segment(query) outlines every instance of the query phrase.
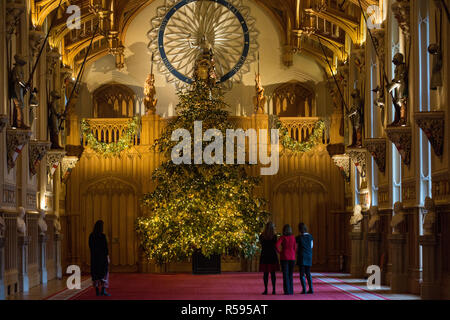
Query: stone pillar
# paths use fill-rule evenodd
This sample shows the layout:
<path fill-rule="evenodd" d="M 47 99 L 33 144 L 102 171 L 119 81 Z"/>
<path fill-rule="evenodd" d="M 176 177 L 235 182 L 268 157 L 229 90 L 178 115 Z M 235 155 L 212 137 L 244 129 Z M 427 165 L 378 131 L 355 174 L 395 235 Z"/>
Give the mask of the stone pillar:
<path fill-rule="evenodd" d="M 381 234 L 379 233 L 369 233 L 367 234 L 368 242 L 368 246 L 367 263 L 369 266 L 372 265 L 376 265 L 381 267 L 380 264 L 380 252 L 381 238 Z"/>
<path fill-rule="evenodd" d="M 29 288 L 28 267 L 28 246 L 30 242 L 29 236 L 19 235 L 18 238 L 18 253 L 19 257 L 18 262 L 18 270 L 19 288 L 19 292 L 28 292 Z"/>
<path fill-rule="evenodd" d="M 0 237 L 0 300 L 5 300 L 6 295 L 5 291 L 4 280 L 5 260 L 4 251 L 5 242 L 5 238 L 4 237 Z"/>
<path fill-rule="evenodd" d="M 391 254 L 392 270 L 390 285 L 391 283 L 391 289 L 393 293 L 403 293 L 408 292 L 408 275 L 406 271 L 406 265 L 405 256 L 406 252 L 405 248 L 406 244 L 406 237 L 404 234 L 396 233 L 390 235 L 389 240 L 391 248 L 392 256 Z"/>
<path fill-rule="evenodd" d="M 351 259 L 350 272 L 353 277 L 362 278 L 365 274 L 365 270 L 363 270 L 364 265 L 363 256 L 363 243 L 364 245 L 363 236 L 363 232 L 354 232 L 354 231 L 350 233 L 351 245 L 351 252 L 352 250 Z"/>
<path fill-rule="evenodd" d="M 41 234 L 38 239 L 39 243 L 39 254 L 38 261 L 39 265 L 40 281 L 41 284 L 46 284 L 47 282 L 47 278 L 46 257 L 46 248 L 47 236 L 43 234 Z"/>
<path fill-rule="evenodd" d="M 439 266 L 437 258 L 438 258 L 439 241 L 435 235 L 424 235 L 419 237 L 419 243 L 423 249 L 422 253 L 423 255 L 423 270 L 422 274 L 423 278 L 420 289 L 420 294 L 422 299 L 433 300 L 440 298 L 440 285 L 439 281 L 440 277 L 438 266 Z"/>
<path fill-rule="evenodd" d="M 55 234 L 54 237 L 55 254 L 56 272 L 56 278 L 58 279 L 62 279 L 63 274 L 62 270 L 61 259 L 61 245 L 62 235 L 60 234 Z"/>

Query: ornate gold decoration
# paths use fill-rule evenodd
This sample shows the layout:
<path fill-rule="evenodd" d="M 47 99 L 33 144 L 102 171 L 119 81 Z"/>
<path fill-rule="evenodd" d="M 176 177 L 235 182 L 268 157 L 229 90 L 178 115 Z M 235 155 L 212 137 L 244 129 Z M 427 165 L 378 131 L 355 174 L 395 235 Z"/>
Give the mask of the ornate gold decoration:
<path fill-rule="evenodd" d="M 395 145 L 402 158 L 403 163 L 408 166 L 410 165 L 411 156 L 412 140 L 412 134 L 410 125 L 403 127 L 388 127 L 385 129 L 388 137 L 391 142 Z"/>
<path fill-rule="evenodd" d="M 385 173 L 386 165 L 386 148 L 387 144 L 385 138 L 368 138 L 370 139 L 365 139 L 363 143 L 364 146 L 367 150 L 374 158 L 375 162 L 376 162 L 380 172 Z"/>
<path fill-rule="evenodd" d="M 431 112 L 417 112 L 414 114 L 415 120 L 418 126 L 423 130 L 432 146 L 435 153 L 438 157 L 442 156 L 444 148 L 445 128 L 445 113 L 442 111 L 435 111 Z"/>
<path fill-rule="evenodd" d="M 15 163 L 24 146 L 29 140 L 32 134 L 32 130 L 16 129 L 7 129 L 6 133 L 7 151 L 7 155 L 8 171 L 15 167 Z"/>
<path fill-rule="evenodd" d="M 363 45 L 359 47 L 353 50 L 353 51 L 355 55 L 355 64 L 358 69 L 359 74 L 363 75 L 365 72 L 366 63 L 365 60 L 365 46 Z"/>
<path fill-rule="evenodd" d="M 37 168 L 40 162 L 43 158 L 50 148 L 51 143 L 47 141 L 30 140 L 29 145 L 29 167 L 30 175 L 33 176 L 37 173 Z"/>
<path fill-rule="evenodd" d="M 132 119 L 126 119 L 127 123 L 123 129 L 119 131 L 112 130 L 108 140 L 105 133 L 104 140 L 100 137 L 98 136 L 105 132 L 100 130 L 101 131 L 95 129 L 96 123 L 92 128 L 89 120 L 83 119 L 81 123 L 81 129 L 84 137 L 88 144 L 88 146 L 96 152 L 106 157 L 111 156 L 119 156 L 121 152 L 129 148 L 135 144 L 134 140 L 139 130 L 140 124 L 140 117 L 135 117 Z M 100 138 L 103 141 L 99 141 Z"/>

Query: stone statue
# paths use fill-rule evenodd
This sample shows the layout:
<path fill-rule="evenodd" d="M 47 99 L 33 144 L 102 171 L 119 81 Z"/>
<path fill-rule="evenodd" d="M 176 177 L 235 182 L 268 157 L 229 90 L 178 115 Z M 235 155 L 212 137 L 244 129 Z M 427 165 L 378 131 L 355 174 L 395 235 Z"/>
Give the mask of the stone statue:
<path fill-rule="evenodd" d="M 59 120 L 63 117 L 61 113 L 58 113 L 58 103 L 61 97 L 57 91 L 53 91 L 50 93 L 51 99 L 48 105 L 48 125 L 50 133 L 51 149 L 63 149 L 59 144 Z"/>
<path fill-rule="evenodd" d="M 56 235 L 59 235 L 61 230 L 61 226 L 59 216 L 56 216 L 56 219 L 53 220 L 54 227 L 54 231 Z"/>
<path fill-rule="evenodd" d="M 354 228 L 355 229 L 360 229 L 360 223 L 363 219 L 363 216 L 361 212 L 362 210 L 361 204 L 360 206 L 359 204 L 354 207 L 354 211 L 352 216 L 350 219 L 350 223 Z"/>
<path fill-rule="evenodd" d="M 430 235 L 434 234 L 434 225 L 436 221 L 436 210 L 434 200 L 429 197 L 426 197 L 424 206 L 427 213 L 426 214 L 424 218 L 423 224 L 424 234 L 426 235 Z"/>
<path fill-rule="evenodd" d="M 147 78 L 145 83 L 144 90 L 145 99 L 144 97 L 144 103 L 146 110 L 146 114 L 154 114 L 156 110 L 157 100 L 155 97 L 156 94 L 156 90 L 154 85 L 155 81 L 154 73 L 150 73 Z"/>
<path fill-rule="evenodd" d="M 25 59 L 17 53 L 14 57 L 15 61 L 14 67 L 11 71 L 9 83 L 10 92 L 10 96 L 14 103 L 13 122 L 12 126 L 17 128 L 29 130 L 30 128 L 24 122 L 24 115 L 23 111 L 24 107 L 24 96 L 28 89 L 26 83 L 24 79 L 24 74 L 23 67 L 26 63 Z"/>
<path fill-rule="evenodd" d="M 264 95 L 264 88 L 262 87 L 260 74 L 258 72 L 255 77 L 255 86 L 256 96 L 253 97 L 254 107 L 254 109 L 255 113 L 259 114 L 263 114 L 264 113 L 264 109 L 267 99 Z"/>
<path fill-rule="evenodd" d="M 443 60 L 442 51 L 439 45 L 437 44 L 430 44 L 428 48 L 428 52 L 433 56 L 433 64 L 432 71 L 431 80 L 430 84 L 431 90 L 437 90 L 438 87 L 442 87 L 443 85 L 442 78 L 442 74 Z"/>
<path fill-rule="evenodd" d="M 375 233 L 376 231 L 377 223 L 380 219 L 380 217 L 378 213 L 378 207 L 376 206 L 372 206 L 369 211 L 369 214 L 370 216 L 368 224 L 369 232 Z"/>
<path fill-rule="evenodd" d="M 5 221 L 1 215 L 0 218 L 0 238 L 1 238 L 5 237 L 6 225 Z"/>
<path fill-rule="evenodd" d="M 394 122 L 389 125 L 391 126 L 405 126 L 407 123 L 407 109 L 408 87 L 408 72 L 406 63 L 404 61 L 404 57 L 402 53 L 398 53 L 393 57 L 393 62 L 395 66 L 394 78 L 391 83 L 387 86 L 388 92 L 395 92 L 394 102 L 395 112 Z"/>
<path fill-rule="evenodd" d="M 21 236 L 26 236 L 27 234 L 27 227 L 25 221 L 25 210 L 23 207 L 19 207 L 19 210 L 17 218 L 17 230 Z"/>
<path fill-rule="evenodd" d="M 396 202 L 394 205 L 394 214 L 391 220 L 391 226 L 394 230 L 393 234 L 398 234 L 399 232 L 398 228 L 401 223 L 405 220 L 403 208 L 403 206 L 401 202 Z"/>
<path fill-rule="evenodd" d="M 364 100 L 361 98 L 359 89 L 356 89 L 352 92 L 353 104 L 348 116 L 351 120 L 353 129 L 352 138 L 352 144 L 348 147 L 362 147 L 362 138 L 363 120 Z"/>
<path fill-rule="evenodd" d="M 46 215 L 44 210 L 40 210 L 40 215 L 38 221 L 39 234 L 41 235 L 45 235 L 47 231 L 48 227 L 46 222 L 45 219 L 45 215 Z"/>

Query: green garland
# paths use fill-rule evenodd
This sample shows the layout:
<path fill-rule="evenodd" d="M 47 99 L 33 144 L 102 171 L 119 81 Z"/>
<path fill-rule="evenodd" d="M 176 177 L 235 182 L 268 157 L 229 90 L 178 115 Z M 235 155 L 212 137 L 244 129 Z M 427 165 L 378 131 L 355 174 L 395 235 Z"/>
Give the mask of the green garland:
<path fill-rule="evenodd" d="M 133 137 L 137 134 L 140 127 L 140 117 L 135 117 L 130 119 L 127 125 L 127 127 L 124 133 L 118 141 L 110 143 L 100 142 L 94 135 L 91 128 L 89 121 L 84 118 L 81 122 L 81 129 L 84 136 L 88 144 L 88 146 L 96 152 L 106 157 L 113 156 L 119 156 L 122 151 L 129 149 L 132 145 Z"/>
<path fill-rule="evenodd" d="M 280 142 L 284 148 L 296 153 L 303 153 L 311 151 L 319 142 L 322 138 L 325 127 L 325 123 L 323 120 L 319 120 L 316 124 L 312 134 L 308 139 L 308 140 L 303 142 L 299 142 L 291 138 L 287 129 L 278 118 L 275 118 L 275 128 L 279 129 L 280 135 Z"/>

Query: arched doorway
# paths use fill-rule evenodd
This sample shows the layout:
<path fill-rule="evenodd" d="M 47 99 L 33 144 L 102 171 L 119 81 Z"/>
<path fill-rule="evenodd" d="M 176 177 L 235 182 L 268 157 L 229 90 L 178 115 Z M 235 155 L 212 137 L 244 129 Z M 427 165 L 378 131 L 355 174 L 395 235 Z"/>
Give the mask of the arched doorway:
<path fill-rule="evenodd" d="M 315 239 L 314 244 L 313 264 L 326 267 L 327 261 L 327 232 L 328 196 L 326 188 L 318 179 L 304 175 L 296 175 L 282 180 L 275 186 L 273 194 L 272 203 L 273 220 L 276 225 L 278 232 L 282 232 L 283 224 L 290 224 L 295 234 L 298 234 L 298 223 L 304 222 Z"/>
<path fill-rule="evenodd" d="M 138 269 L 137 265 L 138 261 L 138 245 L 134 228 L 135 221 L 138 213 L 138 198 L 136 194 L 136 189 L 129 183 L 118 178 L 109 177 L 94 182 L 86 187 L 81 196 L 81 225 L 82 229 L 81 250 L 81 262 L 84 267 L 90 266 L 90 256 L 88 240 L 91 231 L 95 222 L 99 219 L 104 220 L 104 232 L 108 240 L 108 244 L 111 262 L 110 271 L 115 272 L 136 272 Z"/>

